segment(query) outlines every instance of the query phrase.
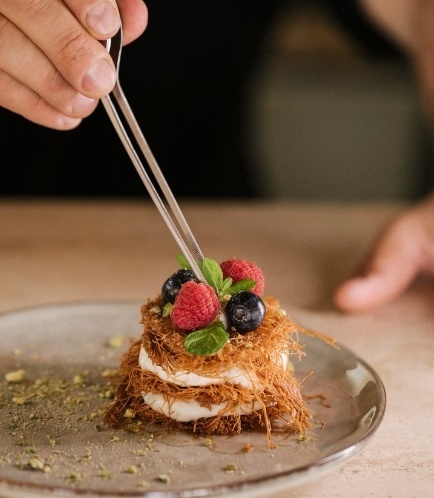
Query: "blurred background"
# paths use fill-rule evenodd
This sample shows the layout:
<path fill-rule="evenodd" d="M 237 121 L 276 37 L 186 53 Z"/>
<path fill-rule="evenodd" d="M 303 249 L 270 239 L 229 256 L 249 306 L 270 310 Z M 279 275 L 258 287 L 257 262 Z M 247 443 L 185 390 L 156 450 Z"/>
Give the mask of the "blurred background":
<path fill-rule="evenodd" d="M 431 189 L 433 173 L 431 140 L 409 63 L 399 49 L 365 18 L 356 1 L 348 0 L 205 0 L 147 0 L 150 21 L 145 35 L 124 50 L 121 71 L 122 85 L 153 151 L 176 195 L 184 197 L 230 197 L 338 200 L 406 200 L 418 198 Z M 98 110 L 73 132 L 59 132 L 36 126 L 5 110 L 0 110 L 2 154 L 0 173 L 0 196 L 71 196 L 75 197 L 126 196 L 148 196 L 101 106 Z"/>

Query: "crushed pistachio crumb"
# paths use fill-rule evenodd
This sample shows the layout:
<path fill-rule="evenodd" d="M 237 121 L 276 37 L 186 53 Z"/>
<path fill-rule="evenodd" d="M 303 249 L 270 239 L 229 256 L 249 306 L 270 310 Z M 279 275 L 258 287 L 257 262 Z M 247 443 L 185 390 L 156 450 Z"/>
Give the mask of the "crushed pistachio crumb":
<path fill-rule="evenodd" d="M 210 438 L 206 438 L 205 442 L 205 446 L 208 448 L 212 449 L 215 448 L 215 444 L 213 440 Z"/>
<path fill-rule="evenodd" d="M 150 311 L 151 313 L 159 315 L 161 312 L 162 311 L 160 307 L 158 306 L 152 306 L 150 309 Z"/>
<path fill-rule="evenodd" d="M 26 373 L 24 369 L 20 369 L 18 370 L 9 372 L 5 374 L 5 379 L 7 383 L 17 383 L 23 381 L 26 375 Z"/>
<path fill-rule="evenodd" d="M 133 454 L 137 456 L 142 456 L 144 457 L 148 455 L 148 451 L 143 449 L 141 450 L 133 451 Z"/>
<path fill-rule="evenodd" d="M 80 386 L 81 386 L 84 384 L 85 380 L 85 376 L 81 373 L 80 373 L 73 376 L 73 384 Z"/>
<path fill-rule="evenodd" d="M 137 474 L 138 470 L 136 466 L 134 465 L 132 465 L 128 467 L 125 472 L 131 474 Z"/>
<path fill-rule="evenodd" d="M 28 467 L 33 470 L 41 471 L 45 471 L 45 467 L 46 467 L 45 463 L 43 460 L 36 456 L 34 456 L 28 460 Z"/>
<path fill-rule="evenodd" d="M 47 436 L 50 446 L 53 447 L 56 445 L 56 439 L 55 437 Z"/>
<path fill-rule="evenodd" d="M 170 484 L 171 480 L 171 477 L 167 474 L 160 474 L 154 479 L 157 481 L 164 484 Z"/>
<path fill-rule="evenodd" d="M 171 303 L 166 303 L 162 310 L 162 318 L 170 316 L 171 313 L 173 308 L 173 304 Z"/>
<path fill-rule="evenodd" d="M 135 417 L 135 413 L 133 409 L 129 408 L 124 412 L 123 417 L 126 418 L 130 418 L 130 419 Z"/>
<path fill-rule="evenodd" d="M 81 474 L 77 472 L 73 471 L 67 476 L 70 480 L 75 481 L 81 481 L 83 478 Z"/>
<path fill-rule="evenodd" d="M 24 396 L 16 396 L 12 398 L 12 402 L 15 404 L 19 405 L 23 405 L 26 404 L 27 400 L 28 399 Z"/>
<path fill-rule="evenodd" d="M 120 371 L 118 368 L 114 368 L 112 369 L 107 369 L 102 372 L 102 377 L 105 378 L 115 377 L 119 375 Z"/>
<path fill-rule="evenodd" d="M 304 433 L 299 435 L 298 436 L 296 440 L 297 443 L 299 443 L 307 441 L 310 439 L 308 435 Z"/>
<path fill-rule="evenodd" d="M 118 334 L 113 337 L 109 339 L 108 344 L 109 347 L 114 349 L 118 349 L 123 346 L 124 342 L 125 342 L 125 338 L 123 334 Z"/>
<path fill-rule="evenodd" d="M 226 472 L 229 473 L 233 473 L 237 471 L 238 469 L 237 465 L 234 463 L 229 463 L 222 469 Z"/>
<path fill-rule="evenodd" d="M 110 478 L 112 477 L 110 472 L 104 465 L 100 465 L 100 470 L 98 474 L 98 478 L 99 477 L 106 479 L 104 478 Z"/>
<path fill-rule="evenodd" d="M 109 387 L 109 388 L 99 394 L 100 399 L 101 398 L 110 399 L 114 399 L 114 398 L 116 394 L 115 390 L 113 387 Z"/>

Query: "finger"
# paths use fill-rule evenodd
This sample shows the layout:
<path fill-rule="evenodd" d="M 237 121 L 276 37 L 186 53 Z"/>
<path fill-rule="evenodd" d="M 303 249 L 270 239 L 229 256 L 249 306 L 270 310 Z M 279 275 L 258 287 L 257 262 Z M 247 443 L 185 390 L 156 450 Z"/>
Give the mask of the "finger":
<path fill-rule="evenodd" d="M 367 263 L 363 274 L 352 278 L 342 284 L 337 290 L 334 296 L 334 300 L 338 308 L 344 311 L 351 312 L 365 311 L 388 303 L 403 293 L 419 272 L 421 265 L 421 261 L 416 240 L 412 236 L 412 229 L 404 221 L 391 226 L 386 232 L 374 249 Z"/>
<path fill-rule="evenodd" d="M 146 28 L 148 21 L 148 10 L 143 0 L 118 0 L 118 5 L 122 16 L 124 40 L 123 39 L 125 45 L 131 42 L 140 36 Z"/>
<path fill-rule="evenodd" d="M 146 6 L 142 0 L 119 0 L 116 4 L 115 0 L 90 0 L 86 2 L 82 0 L 64 0 L 67 6 L 84 27 L 97 39 L 106 39 L 112 36 L 119 30 L 122 17 L 124 44 L 127 44 L 139 37 L 146 28 L 148 18 L 148 14 Z"/>
<path fill-rule="evenodd" d="M 120 28 L 121 20 L 116 1 L 114 0 L 64 0 L 64 2 L 80 23 L 93 36 L 97 39 L 106 39 L 115 35 Z"/>
<path fill-rule="evenodd" d="M 82 118 L 88 116 L 95 108 L 98 102 L 76 92 L 62 77 L 41 51 L 12 23 L 0 15 L 0 28 L 1 38 L 8 40 L 8 44 L 0 43 L 0 69 L 41 97 L 49 106 L 54 108 L 62 114 L 75 118 Z M 3 106 L 10 109 L 11 103 L 15 98 L 11 91 L 2 90 L 2 96 Z"/>
<path fill-rule="evenodd" d="M 58 130 L 69 130 L 74 128 L 80 124 L 81 119 L 72 118 L 63 114 L 51 107 L 35 93 L 7 74 L 0 70 L 0 88 L 2 88 L 2 92 L 0 92 L 0 106 L 8 109 L 35 123 Z M 13 97 L 6 99 L 5 94 Z"/>
<path fill-rule="evenodd" d="M 8 0 L 2 8 L 4 15 L 14 23 L 38 46 L 70 85 L 79 93 L 95 99 L 100 98 L 110 92 L 114 85 L 116 77 L 113 61 L 101 43 L 89 34 L 60 0 Z"/>

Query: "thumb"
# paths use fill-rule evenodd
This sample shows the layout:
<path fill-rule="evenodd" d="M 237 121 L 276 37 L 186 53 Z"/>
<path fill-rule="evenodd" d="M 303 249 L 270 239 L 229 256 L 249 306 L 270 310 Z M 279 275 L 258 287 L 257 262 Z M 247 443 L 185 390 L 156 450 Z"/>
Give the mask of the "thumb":
<path fill-rule="evenodd" d="M 418 246 L 417 236 L 413 237 L 414 225 L 407 224 L 405 220 L 401 219 L 388 227 L 374 247 L 364 266 L 362 273 L 351 278 L 342 284 L 335 292 L 334 299 L 335 305 L 343 311 L 352 312 L 365 311 L 390 302 L 404 292 L 417 275 L 421 267 Z"/>

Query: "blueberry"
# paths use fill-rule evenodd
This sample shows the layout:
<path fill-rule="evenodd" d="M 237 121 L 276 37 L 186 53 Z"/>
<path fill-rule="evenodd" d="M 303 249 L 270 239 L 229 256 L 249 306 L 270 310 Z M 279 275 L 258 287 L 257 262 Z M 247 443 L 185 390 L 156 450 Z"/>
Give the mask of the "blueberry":
<path fill-rule="evenodd" d="M 261 325 L 265 316 L 265 307 L 264 303 L 260 297 L 253 293 L 248 291 L 240 291 L 231 297 L 226 306 L 225 310 L 230 326 L 239 332 L 247 332 L 255 329 Z"/>
<path fill-rule="evenodd" d="M 197 279 L 192 271 L 187 269 L 181 269 L 176 272 L 169 277 L 164 283 L 162 287 L 162 296 L 165 303 L 169 302 L 173 304 L 178 293 L 182 285 L 188 281 L 197 281 Z"/>

